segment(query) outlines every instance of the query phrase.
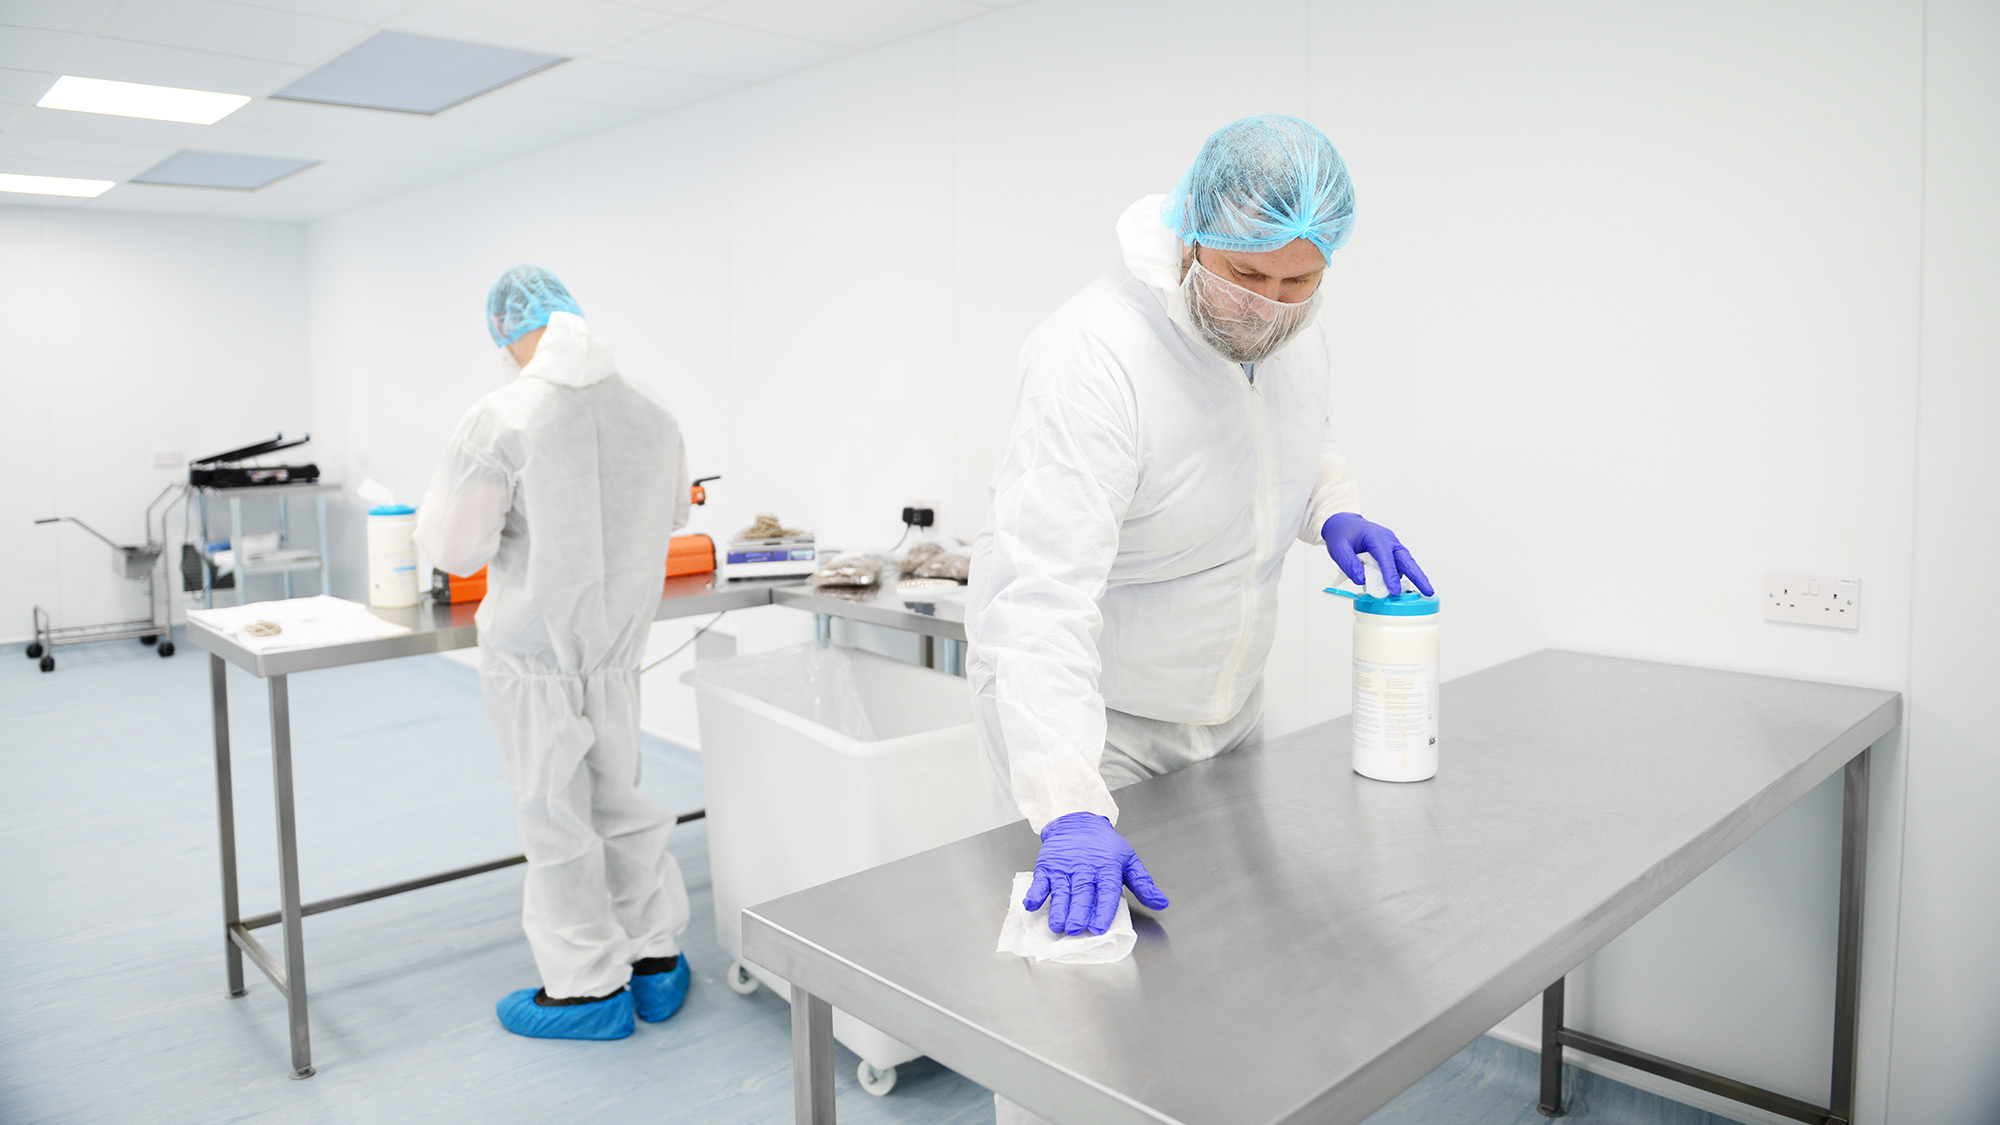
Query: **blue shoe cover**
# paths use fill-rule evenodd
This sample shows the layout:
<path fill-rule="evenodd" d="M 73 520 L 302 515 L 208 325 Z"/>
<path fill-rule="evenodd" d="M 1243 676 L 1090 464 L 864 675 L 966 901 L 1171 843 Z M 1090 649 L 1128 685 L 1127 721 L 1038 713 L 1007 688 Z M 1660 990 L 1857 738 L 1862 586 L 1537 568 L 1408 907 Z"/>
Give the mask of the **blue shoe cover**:
<path fill-rule="evenodd" d="M 560 1006 L 540 1006 L 535 1003 L 536 988 L 511 992 L 496 1005 L 496 1013 L 504 1028 L 518 1035 L 540 1038 L 590 1040 L 613 1040 L 630 1036 L 634 1030 L 632 992 L 624 990 L 602 1000 L 584 1004 Z"/>
<path fill-rule="evenodd" d="M 691 978 L 687 956 L 683 953 L 679 957 L 676 967 L 668 972 L 632 976 L 630 986 L 637 1016 L 650 1022 L 661 1022 L 672 1016 L 682 1007 L 689 989 Z"/>

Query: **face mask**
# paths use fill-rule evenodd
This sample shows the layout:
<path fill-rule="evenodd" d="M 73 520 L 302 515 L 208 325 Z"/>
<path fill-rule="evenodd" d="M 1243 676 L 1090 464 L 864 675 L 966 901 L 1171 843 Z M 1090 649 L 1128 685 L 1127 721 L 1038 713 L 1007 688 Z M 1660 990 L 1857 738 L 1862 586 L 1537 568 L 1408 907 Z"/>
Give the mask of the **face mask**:
<path fill-rule="evenodd" d="M 1320 291 L 1319 287 L 1303 302 L 1287 303 L 1265 298 L 1208 270 L 1195 257 L 1183 278 L 1182 287 L 1191 322 L 1204 339 L 1230 360 L 1237 363 L 1255 363 L 1266 359 L 1310 324 L 1316 314 Z"/>

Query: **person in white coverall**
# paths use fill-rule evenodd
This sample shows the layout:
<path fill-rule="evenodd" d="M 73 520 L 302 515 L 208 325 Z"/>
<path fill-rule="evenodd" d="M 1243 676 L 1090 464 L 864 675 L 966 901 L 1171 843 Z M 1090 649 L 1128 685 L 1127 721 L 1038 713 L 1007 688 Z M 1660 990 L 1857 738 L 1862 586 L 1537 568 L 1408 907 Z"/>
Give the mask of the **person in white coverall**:
<path fill-rule="evenodd" d="M 1407 576 L 1427 596 L 1432 586 L 1394 534 L 1354 513 L 1358 496 L 1331 441 L 1330 351 L 1323 326 L 1314 322 L 1323 272 L 1353 226 L 1353 190 L 1339 153 L 1315 127 L 1294 117 L 1241 119 L 1212 135 L 1172 195 L 1139 199 L 1116 224 L 1125 263 L 1072 298 L 1031 334 L 1021 351 L 1019 400 L 992 492 L 990 519 L 975 545 L 967 629 L 978 733 L 998 784 L 1042 839 L 1026 909 L 1049 905 L 1048 924 L 1056 933 L 1104 932 L 1126 888 L 1153 910 L 1168 901 L 1117 829 L 1113 789 L 1231 751 L 1256 734 L 1261 715 L 1263 670 L 1275 630 L 1280 570 L 1290 542 L 1323 543 L 1347 575 L 1365 581 L 1360 555 L 1373 557 L 1393 593 Z M 1033 1120 L 1019 1107 L 997 1098 L 1000 1122 Z"/>
<path fill-rule="evenodd" d="M 689 901 L 677 863 L 666 848 L 676 818 L 640 792 L 639 665 L 662 592 L 670 536 L 689 519 L 690 481 L 678 422 L 646 389 L 622 376 L 561 282 L 545 270 L 523 265 L 505 273 L 488 294 L 488 325 L 509 382 L 477 401 L 461 421 L 419 509 L 417 541 L 433 565 L 462 576 L 488 566 L 488 591 L 477 612 L 483 693 L 507 762 L 527 864 L 522 919 L 543 987 L 512 992 L 497 1005 L 501 1023 L 515 1033 L 545 1038 L 614 1039 L 632 1034 L 635 1017 L 664 1021 L 684 1002 L 690 975 L 677 943 L 689 920 Z"/>

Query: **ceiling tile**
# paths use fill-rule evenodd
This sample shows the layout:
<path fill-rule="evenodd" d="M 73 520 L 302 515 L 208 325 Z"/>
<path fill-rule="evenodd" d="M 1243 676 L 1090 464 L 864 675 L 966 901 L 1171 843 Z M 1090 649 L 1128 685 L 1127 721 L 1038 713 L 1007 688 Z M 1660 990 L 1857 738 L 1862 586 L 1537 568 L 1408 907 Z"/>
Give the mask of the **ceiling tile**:
<path fill-rule="evenodd" d="M 240 127 L 307 135 L 367 138 L 391 136 L 409 128 L 414 120 L 411 115 L 396 112 L 283 100 L 257 100 L 211 128 Z"/>
<path fill-rule="evenodd" d="M 488 123 L 513 128 L 524 128 L 569 136 L 578 136 L 646 116 L 648 110 L 550 97 L 508 89 L 495 92 L 440 113 L 441 118 Z"/>
<path fill-rule="evenodd" d="M 64 68 L 64 72 L 89 77 L 257 96 L 265 95 L 304 74 L 306 66 L 261 61 L 180 48 L 101 38 L 89 44 Z"/>
<path fill-rule="evenodd" d="M 305 158 L 193 150 L 181 150 L 134 177 L 132 183 L 249 191 L 260 189 L 312 166 L 317 162 Z"/>
<path fill-rule="evenodd" d="M 844 48 L 692 18 L 681 20 L 604 53 L 603 59 L 746 84 L 810 66 L 846 53 Z"/>
<path fill-rule="evenodd" d="M 118 0 L 0 0 L 0 24 L 41 29 L 82 33 L 93 31 L 98 22 L 116 6 Z"/>
<path fill-rule="evenodd" d="M 219 3 L 214 0 L 129 0 L 99 32 L 106 37 L 307 66 L 316 65 L 366 37 L 372 29 L 360 24 Z"/>
<path fill-rule="evenodd" d="M 514 88 L 523 92 L 581 101 L 658 111 L 693 102 L 733 88 L 735 84 L 718 80 L 590 59 L 575 59 L 524 80 Z"/>
<path fill-rule="evenodd" d="M 84 42 L 83 35 L 9 26 L 0 28 L 0 67 L 25 70 L 59 72 L 74 49 Z"/>
<path fill-rule="evenodd" d="M 59 76 L 55 73 L 0 68 L 0 103 L 31 105 L 43 95 Z"/>
<path fill-rule="evenodd" d="M 414 0 L 220 0 L 225 3 L 238 7 L 249 7 L 334 18 L 369 24 L 380 24 L 413 4 Z"/>
<path fill-rule="evenodd" d="M 964 0 L 727 0 L 704 12 L 703 19 L 769 32 L 780 33 L 855 49 L 868 48 L 986 14 L 989 10 Z"/>
<path fill-rule="evenodd" d="M 564 0 L 560 4 L 542 0 L 423 0 L 390 22 L 394 30 L 573 56 L 594 53 L 663 25 L 673 18 L 671 14 L 598 0 Z"/>
<path fill-rule="evenodd" d="M 565 61 L 561 55 L 383 29 L 275 93 L 281 98 L 363 108 L 397 110 L 410 113 L 433 114 L 508 85 L 524 77 Z"/>
<path fill-rule="evenodd" d="M 91 201 L 93 211 L 136 211 L 154 213 L 205 214 L 214 212 L 236 193 L 211 189 L 176 187 L 125 183 L 115 187 Z"/>
<path fill-rule="evenodd" d="M 117 143 L 178 149 L 196 143 L 206 127 L 196 125 L 98 114 L 31 108 L 12 125 L 10 133 L 28 133 L 56 137 L 71 137 Z"/>

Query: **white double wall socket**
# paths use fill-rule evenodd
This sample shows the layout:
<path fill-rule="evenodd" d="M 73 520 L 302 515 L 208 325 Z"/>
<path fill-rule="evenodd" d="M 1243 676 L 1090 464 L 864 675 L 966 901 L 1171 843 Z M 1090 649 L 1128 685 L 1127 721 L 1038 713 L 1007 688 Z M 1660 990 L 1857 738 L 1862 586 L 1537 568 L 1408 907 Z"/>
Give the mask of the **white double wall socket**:
<path fill-rule="evenodd" d="M 1859 578 L 1784 572 L 1767 572 L 1764 617 L 1767 621 L 1801 624 L 1856 631 L 1859 626 Z"/>

